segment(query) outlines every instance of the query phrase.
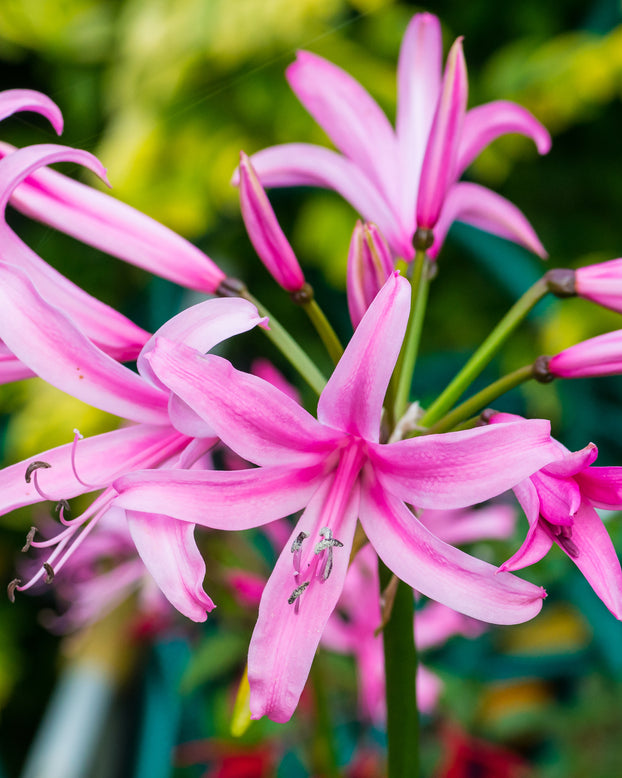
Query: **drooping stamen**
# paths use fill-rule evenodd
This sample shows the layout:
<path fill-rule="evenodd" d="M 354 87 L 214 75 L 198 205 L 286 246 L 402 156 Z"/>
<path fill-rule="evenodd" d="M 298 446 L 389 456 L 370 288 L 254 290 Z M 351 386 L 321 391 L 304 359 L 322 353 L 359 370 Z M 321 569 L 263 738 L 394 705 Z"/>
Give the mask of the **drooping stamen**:
<path fill-rule="evenodd" d="M 11 603 L 15 603 L 15 592 L 19 587 L 21 583 L 21 579 L 15 578 L 8 584 L 7 588 L 7 592 L 8 598 Z"/>
<path fill-rule="evenodd" d="M 38 469 L 47 469 L 52 468 L 50 464 L 44 461 L 33 461 L 28 466 L 26 470 L 25 477 L 26 483 L 30 484 L 32 482 L 35 489 L 42 499 L 47 500 L 53 500 L 40 486 L 38 480 Z"/>
<path fill-rule="evenodd" d="M 30 548 L 33 542 L 35 535 L 37 531 L 37 528 L 33 526 L 30 530 L 27 535 L 26 541 L 24 545 L 20 551 L 24 553 L 27 552 Z"/>
<path fill-rule="evenodd" d="M 51 584 L 54 578 L 55 574 L 54 570 L 50 564 L 46 562 L 47 563 L 43 563 L 43 567 L 45 571 L 46 575 L 45 574 L 44 580 L 46 584 Z"/>
<path fill-rule="evenodd" d="M 59 521 L 66 526 L 68 526 L 71 519 L 71 508 L 68 501 L 64 499 L 60 499 L 57 503 L 55 507 L 55 512 L 59 514 Z"/>
<path fill-rule="evenodd" d="M 293 555 L 293 565 L 296 576 L 300 573 L 301 565 L 301 558 L 302 554 L 301 550 L 303 541 L 308 537 L 308 533 L 301 531 L 293 542 L 291 548 L 291 552 Z"/>

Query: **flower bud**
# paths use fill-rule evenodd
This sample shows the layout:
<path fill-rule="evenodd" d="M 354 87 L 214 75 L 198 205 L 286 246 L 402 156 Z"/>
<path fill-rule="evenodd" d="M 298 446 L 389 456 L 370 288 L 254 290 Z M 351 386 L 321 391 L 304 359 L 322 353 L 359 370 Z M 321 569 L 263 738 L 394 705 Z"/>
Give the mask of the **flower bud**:
<path fill-rule="evenodd" d="M 618 312 L 622 312 L 622 259 L 614 259 L 607 262 L 591 265 L 577 269 L 575 275 L 575 285 L 577 294 L 598 304 Z"/>
<path fill-rule="evenodd" d="M 377 227 L 373 224 L 358 221 L 353 232 L 348 255 L 347 280 L 347 287 L 348 305 L 352 324 L 355 329 L 369 306 L 393 270 L 393 263 L 389 249 Z"/>
<path fill-rule="evenodd" d="M 569 348 L 550 358 L 548 365 L 548 369 L 551 375 L 564 378 L 574 378 L 611 375 L 622 373 L 622 330 L 617 330 L 584 341 Z"/>

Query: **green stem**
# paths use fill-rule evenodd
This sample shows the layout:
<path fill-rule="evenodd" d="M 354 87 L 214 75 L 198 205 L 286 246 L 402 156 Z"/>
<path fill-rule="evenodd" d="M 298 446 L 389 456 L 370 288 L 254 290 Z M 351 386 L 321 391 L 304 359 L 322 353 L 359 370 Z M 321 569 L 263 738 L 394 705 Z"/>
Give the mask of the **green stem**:
<path fill-rule="evenodd" d="M 533 377 L 533 365 L 529 364 L 495 381 L 457 407 L 426 430 L 426 434 L 431 434 L 445 432 L 453 429 L 485 408 L 498 397 Z"/>
<path fill-rule="evenodd" d="M 483 371 L 506 340 L 534 307 L 549 291 L 546 278 L 542 278 L 531 287 L 514 305 L 473 355 L 467 363 L 430 407 L 421 420 L 421 425 L 430 427 L 436 424 L 452 407 L 463 393 L 478 375 Z"/>
<path fill-rule="evenodd" d="M 389 389 L 387 406 L 392 410 L 393 416 L 392 423 L 397 422 L 405 412 L 408 405 L 411 385 L 421 336 L 429 288 L 430 276 L 429 271 L 430 263 L 424 250 L 418 250 L 415 256 L 413 274 L 411 282 L 411 310 L 406 333 L 391 383 Z"/>
<path fill-rule="evenodd" d="M 267 336 L 281 352 L 313 390 L 320 395 L 326 384 L 326 380 L 315 364 L 299 345 L 277 320 L 249 291 L 245 289 L 239 294 L 254 304 L 257 308 L 260 315 L 268 317 L 270 330 L 263 330 Z"/>
<path fill-rule="evenodd" d="M 337 750 L 335 742 L 335 731 L 331 720 L 329 704 L 326 693 L 324 677 L 322 671 L 322 659 L 321 652 L 317 652 L 310 673 L 315 703 L 315 713 L 316 735 L 311 751 L 314 774 L 328 778 L 340 778 L 340 772 L 337 761 Z"/>
<path fill-rule="evenodd" d="M 332 327 L 321 308 L 314 298 L 301 304 L 323 342 L 329 354 L 335 365 L 338 363 L 343 353 L 343 347 Z"/>
<path fill-rule="evenodd" d="M 387 778 L 419 778 L 419 722 L 416 693 L 417 654 L 414 639 L 413 620 L 414 616 L 413 603 L 413 590 L 406 584 L 399 580 L 390 618 L 383 631 L 386 686 L 388 756 L 388 767 Z M 387 587 L 392 577 L 392 572 L 379 560 L 380 585 L 382 590 Z"/>

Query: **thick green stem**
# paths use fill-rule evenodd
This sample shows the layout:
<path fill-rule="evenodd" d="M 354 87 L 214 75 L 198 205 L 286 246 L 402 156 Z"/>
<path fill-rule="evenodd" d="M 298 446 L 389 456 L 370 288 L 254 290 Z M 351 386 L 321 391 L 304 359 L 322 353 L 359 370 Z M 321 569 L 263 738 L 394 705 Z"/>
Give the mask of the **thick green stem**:
<path fill-rule="evenodd" d="M 403 582 L 399 581 L 392 607 L 391 615 L 383 631 L 386 686 L 388 757 L 387 778 L 419 778 L 419 722 L 416 695 L 417 654 L 414 639 L 413 621 L 414 617 L 413 602 L 413 589 Z M 380 584 L 382 591 L 388 586 L 393 573 L 379 560 Z"/>
<path fill-rule="evenodd" d="M 311 388 L 319 395 L 326 385 L 326 379 L 319 370 L 316 365 L 278 321 L 249 291 L 245 289 L 238 293 L 257 307 L 260 315 L 268 317 L 270 330 L 263 330 L 267 336 L 275 345 L 298 372 Z"/>
<path fill-rule="evenodd" d="M 467 363 L 432 405 L 428 409 L 421 420 L 421 425 L 430 427 L 436 424 L 452 407 L 472 382 L 483 371 L 506 340 L 534 307 L 549 291 L 546 278 L 542 278 L 537 282 L 518 300 Z"/>
<path fill-rule="evenodd" d="M 312 745 L 311 754 L 314 774 L 328 778 L 340 778 L 340 772 L 337 761 L 337 750 L 335 742 L 335 731 L 332 723 L 321 664 L 323 658 L 319 652 L 315 658 L 310 673 L 315 703 L 315 712 L 316 736 Z"/>
<path fill-rule="evenodd" d="M 408 405 L 411 385 L 420 341 L 428 295 L 430 276 L 430 262 L 424 250 L 417 250 L 414 262 L 413 275 L 411 282 L 411 311 L 403 344 L 389 388 L 387 405 L 393 414 L 391 422 L 395 423 L 404 413 Z"/>
<path fill-rule="evenodd" d="M 477 393 L 457 407 L 426 430 L 426 434 L 432 434 L 446 432 L 453 429 L 485 408 L 500 396 L 526 381 L 534 377 L 533 365 L 529 364 L 503 377 Z"/>
<path fill-rule="evenodd" d="M 314 298 L 301 304 L 319 335 L 335 365 L 337 364 L 343 354 L 343 347 L 322 309 Z"/>

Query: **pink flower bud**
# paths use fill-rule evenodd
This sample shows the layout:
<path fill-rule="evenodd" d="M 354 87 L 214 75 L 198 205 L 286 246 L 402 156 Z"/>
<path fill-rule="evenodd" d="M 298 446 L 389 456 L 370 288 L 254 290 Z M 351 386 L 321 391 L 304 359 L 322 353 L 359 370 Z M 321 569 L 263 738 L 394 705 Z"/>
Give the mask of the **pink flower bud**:
<path fill-rule="evenodd" d="M 355 329 L 371 303 L 394 269 L 390 251 L 378 228 L 373 224 L 358 221 L 353 232 L 348 255 L 347 281 L 348 303 L 352 324 Z"/>
<path fill-rule="evenodd" d="M 265 192 L 246 154 L 241 151 L 240 160 L 240 199 L 242 214 L 249 237 L 259 257 L 275 280 L 285 289 L 290 292 L 297 292 L 304 286 L 305 280 L 297 259 L 278 222 Z"/>
<path fill-rule="evenodd" d="M 584 341 L 569 348 L 550 358 L 548 365 L 548 370 L 553 376 L 567 378 L 574 378 L 611 375 L 622 373 L 622 330 L 617 330 Z"/>
<path fill-rule="evenodd" d="M 598 304 L 622 313 L 622 259 L 614 259 L 607 262 L 591 265 L 577 269 L 575 275 L 575 285 L 577 294 Z"/>

